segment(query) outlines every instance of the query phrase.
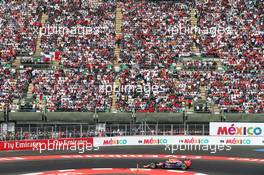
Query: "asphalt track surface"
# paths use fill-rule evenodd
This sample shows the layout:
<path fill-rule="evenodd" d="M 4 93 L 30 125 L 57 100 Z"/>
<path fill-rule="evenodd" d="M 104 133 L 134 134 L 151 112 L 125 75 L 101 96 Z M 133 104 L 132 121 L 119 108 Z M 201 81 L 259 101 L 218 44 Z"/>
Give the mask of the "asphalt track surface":
<path fill-rule="evenodd" d="M 86 152 L 83 154 L 79 154 L 76 152 L 61 152 L 56 151 L 40 153 L 36 151 L 34 152 L 30 151 L 18 152 L 0 152 L 0 157 L 8 157 L 39 156 L 44 156 L 42 157 L 38 157 L 38 160 L 33 160 L 2 162 L 0 164 L 0 174 L 5 175 L 12 174 L 10 175 L 33 173 L 57 170 L 76 169 L 99 168 L 136 168 L 137 166 L 141 168 L 146 164 L 157 161 L 167 160 L 163 158 L 124 158 L 120 159 L 116 158 L 83 158 L 53 159 L 42 159 L 46 156 L 51 155 L 77 155 L 95 155 L 114 154 L 112 155 L 121 154 L 144 154 L 155 155 L 159 154 L 166 155 L 190 155 L 220 157 L 218 156 L 226 157 L 247 158 L 264 159 L 264 152 L 256 152 L 255 149 L 263 149 L 263 147 L 243 146 L 232 146 L 231 151 L 219 151 L 213 154 L 208 151 L 173 151 L 165 150 L 165 146 L 140 146 L 136 147 L 125 146 L 121 147 L 101 147 L 98 151 Z M 264 175 L 264 162 L 237 161 L 221 160 L 192 159 L 192 167 L 189 171 L 213 175 Z"/>

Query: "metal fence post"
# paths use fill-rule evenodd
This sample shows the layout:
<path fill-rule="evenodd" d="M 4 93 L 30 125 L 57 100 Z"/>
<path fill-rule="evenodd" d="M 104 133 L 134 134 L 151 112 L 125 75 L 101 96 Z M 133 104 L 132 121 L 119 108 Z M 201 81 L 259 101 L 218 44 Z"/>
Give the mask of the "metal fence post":
<path fill-rule="evenodd" d="M 82 139 L 83 135 L 82 128 L 82 124 L 80 124 L 80 136 Z"/>
<path fill-rule="evenodd" d="M 31 128 L 29 123 L 29 137 L 31 137 Z"/>
<path fill-rule="evenodd" d="M 53 140 L 53 136 L 54 130 L 53 125 L 52 127 L 51 137 Z"/>
<path fill-rule="evenodd" d="M 187 131 L 186 124 L 186 114 L 184 109 L 183 112 L 183 118 L 184 130 L 184 134 L 185 136 L 187 132 L 186 129 Z"/>
<path fill-rule="evenodd" d="M 55 135 L 54 135 L 56 139 L 57 137 L 57 125 L 55 123 Z"/>
<path fill-rule="evenodd" d="M 205 135 L 204 128 L 204 123 L 202 126 L 202 135 Z"/>
<path fill-rule="evenodd" d="M 73 134 L 73 138 L 75 138 L 76 134 L 75 136 L 76 132 L 75 134 L 76 130 L 75 125 L 74 127 Z"/>
<path fill-rule="evenodd" d="M 125 124 L 125 132 L 124 133 L 126 137 L 127 133 L 126 135 L 127 130 L 127 124 Z"/>
<path fill-rule="evenodd" d="M 110 132 L 109 134 L 111 137 L 113 132 L 112 131 L 112 126 L 110 124 L 109 132 Z"/>
<path fill-rule="evenodd" d="M 20 131 L 20 140 L 24 139 L 23 138 L 23 132 L 22 134 L 23 130 L 21 126 Z"/>
<path fill-rule="evenodd" d="M 146 129 L 147 131 L 146 126 L 146 120 L 144 123 L 144 135 L 146 135 Z"/>
<path fill-rule="evenodd" d="M 156 123 L 156 129 L 155 127 L 156 133 L 157 136 L 158 134 L 158 123 Z"/>
<path fill-rule="evenodd" d="M 163 124 L 163 135 L 165 135 L 165 124 Z"/>
<path fill-rule="evenodd" d="M 36 129 L 36 139 L 40 138 L 39 137 L 38 126 Z"/>

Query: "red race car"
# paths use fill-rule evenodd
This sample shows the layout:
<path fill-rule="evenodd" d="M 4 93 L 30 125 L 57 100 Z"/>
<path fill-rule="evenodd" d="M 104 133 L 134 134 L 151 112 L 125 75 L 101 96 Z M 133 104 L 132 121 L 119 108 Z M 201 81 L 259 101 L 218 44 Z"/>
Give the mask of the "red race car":
<path fill-rule="evenodd" d="M 191 164 L 192 164 L 190 159 L 181 160 L 175 159 L 170 159 L 164 162 L 156 162 L 148 164 L 149 165 L 144 165 L 144 169 L 145 168 L 157 169 L 155 168 L 163 169 L 177 169 L 188 170 L 186 169 L 190 168 Z"/>

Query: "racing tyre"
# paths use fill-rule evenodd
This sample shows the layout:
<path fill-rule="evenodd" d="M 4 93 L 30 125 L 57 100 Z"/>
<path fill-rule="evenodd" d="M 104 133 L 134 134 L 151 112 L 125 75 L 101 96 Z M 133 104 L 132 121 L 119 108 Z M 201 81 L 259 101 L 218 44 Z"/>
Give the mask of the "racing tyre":
<path fill-rule="evenodd" d="M 150 166 L 150 168 L 155 169 L 156 168 L 156 164 L 155 163 L 151 163 Z"/>
<path fill-rule="evenodd" d="M 181 167 L 182 170 L 186 170 L 187 168 L 186 164 L 184 162 Z"/>

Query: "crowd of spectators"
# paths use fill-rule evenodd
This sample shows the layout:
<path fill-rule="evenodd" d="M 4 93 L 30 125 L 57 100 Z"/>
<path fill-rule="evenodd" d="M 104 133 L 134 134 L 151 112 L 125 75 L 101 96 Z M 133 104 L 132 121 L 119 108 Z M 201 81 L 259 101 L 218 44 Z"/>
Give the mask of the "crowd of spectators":
<path fill-rule="evenodd" d="M 33 70 L 32 74 L 33 78 L 33 84 L 34 86 L 33 93 L 35 96 L 36 104 L 35 108 L 38 110 L 45 109 L 49 112 L 59 111 L 68 112 L 72 111 L 87 112 L 94 112 L 95 110 L 100 111 L 109 111 L 111 107 L 112 102 L 112 98 L 111 93 L 107 93 L 102 87 L 112 84 L 114 80 L 112 69 L 110 69 L 105 65 L 97 66 L 96 68 L 88 69 L 69 69 L 47 70 Z"/>
<path fill-rule="evenodd" d="M 89 3 L 89 1 L 74 1 L 71 3 L 64 1 L 47 1 L 45 5 L 48 17 L 43 30 L 42 33 L 41 47 L 43 51 L 43 55 L 56 51 L 61 55 L 59 56 L 60 64 L 68 68 L 78 68 L 94 62 L 105 63 L 110 63 L 113 59 L 114 55 L 115 33 L 115 4 L 113 0 L 110 0 L 99 3 Z"/>
<path fill-rule="evenodd" d="M 156 67 L 153 69 L 131 68 L 123 70 L 120 76 L 120 82 L 121 90 L 116 94 L 117 98 L 117 106 L 119 110 L 124 111 L 130 111 L 134 110 L 137 112 L 179 112 L 185 109 L 185 106 L 189 106 L 194 99 L 198 99 L 199 95 L 199 88 L 201 84 L 200 79 L 200 72 L 184 71 L 179 71 L 171 69 L 161 68 Z"/>
<path fill-rule="evenodd" d="M 55 111 L 96 111 L 109 111 L 112 104 L 112 98 L 111 94 L 104 91 L 100 91 L 100 87 L 113 84 L 114 78 L 112 62 L 114 57 L 115 31 L 115 2 L 112 0 L 94 3 L 90 3 L 90 1 L 73 1 L 69 3 L 65 1 L 48 1 L 43 4 L 45 11 L 47 12 L 48 18 L 42 31 L 41 43 L 42 55 L 53 55 L 55 51 L 59 56 L 58 60 L 61 69 L 44 71 L 34 70 L 33 80 L 34 88 L 33 92 L 35 96 L 37 110 L 45 109 L 50 112 Z"/>
<path fill-rule="evenodd" d="M 201 85 L 207 85 L 207 101 L 218 105 L 221 110 L 228 112 L 235 112 L 258 113 L 263 112 L 264 99 L 263 88 L 264 78 L 263 71 L 264 67 L 263 50 L 263 4 L 258 1 L 229 1 L 223 0 L 191 3 L 141 1 L 140 2 L 133 0 L 122 4 L 123 12 L 123 31 L 124 35 L 121 55 L 123 63 L 133 67 L 125 70 L 121 74 L 121 85 L 144 85 L 148 84 L 162 86 L 167 90 L 163 93 L 151 94 L 147 96 L 143 93 L 124 92 L 118 95 L 118 107 L 121 111 L 135 109 L 143 112 L 164 111 L 172 111 L 174 112 L 185 107 L 178 102 L 179 98 L 186 103 L 191 102 L 199 98 L 199 90 Z M 220 64 L 214 61 L 180 61 L 179 56 L 191 54 L 193 43 L 196 43 L 203 55 L 220 58 Z M 196 33 L 197 37 L 192 39 L 192 33 L 179 32 L 176 34 L 171 31 L 174 27 L 180 27 L 187 29 L 191 29 L 191 8 L 197 9 L 197 26 L 200 30 Z M 175 68 L 177 64 L 183 65 L 183 71 L 178 71 L 177 76 L 170 74 Z M 224 67 L 224 72 L 218 72 L 217 67 L 221 65 Z M 171 99 L 172 93 L 175 98 Z M 174 82 L 182 82 L 179 84 Z"/>
<path fill-rule="evenodd" d="M 175 30 L 181 26 L 191 27 L 191 7 L 192 3 L 179 3 L 171 1 L 137 1 L 131 0 L 121 3 L 123 18 L 122 30 L 123 36 L 121 44 L 121 55 L 122 63 L 126 65 L 126 69 L 122 69 L 119 75 L 120 79 L 120 88 L 124 90 L 117 93 L 117 108 L 121 111 L 130 111 L 134 110 L 138 112 L 179 112 L 185 107 L 185 103 L 190 101 L 197 96 L 199 88 L 197 84 L 189 84 L 190 73 L 186 73 L 186 80 L 180 79 L 179 74 L 176 70 L 176 65 L 178 62 L 179 55 L 190 55 L 193 44 L 192 40 L 192 36 L 187 33 L 175 32 Z M 123 87 L 131 87 L 129 88 L 121 88 Z"/>
<path fill-rule="evenodd" d="M 35 51 L 36 47 L 36 40 L 38 32 L 37 33 L 39 26 L 34 25 L 38 22 L 41 10 L 37 1 L 20 1 L 4 0 L 0 2 L 0 62 L 7 62 L 14 59 L 17 55 L 33 55 Z"/>
<path fill-rule="evenodd" d="M 130 0 L 122 3 L 123 21 L 122 30 L 123 34 L 121 59 L 123 63 L 130 64 L 136 64 L 145 67 L 160 65 L 167 67 L 176 62 L 178 57 L 180 54 L 187 55 L 191 53 L 191 49 L 193 45 L 192 36 L 188 33 L 173 31 L 182 26 L 190 28 L 191 24 L 190 3 L 177 3 L 173 1 L 138 1 Z"/>
<path fill-rule="evenodd" d="M 28 86 L 30 82 L 31 74 L 31 68 L 21 70 L 17 70 L 9 67 L 5 67 L 3 66 L 1 67 L 0 68 L 0 110 L 2 111 L 6 108 L 8 109 L 13 108 L 12 103 L 14 99 L 21 99 L 26 94 Z M 15 110 L 18 107 L 14 106 Z"/>
<path fill-rule="evenodd" d="M 6 0 L 0 2 L 0 59 L 1 63 L 12 60 L 21 53 L 32 56 L 36 49 L 36 39 L 39 27 L 43 25 L 41 33 L 41 55 L 58 61 L 57 69 L 42 70 L 30 69 L 18 70 L 2 66 L 0 68 L 0 103 L 4 105 L 11 104 L 14 98 L 21 98 L 31 80 L 33 84 L 33 94 L 37 111 L 43 109 L 51 111 L 109 111 L 113 102 L 112 95 L 116 95 L 116 106 L 118 111 L 157 112 L 179 112 L 191 107 L 193 103 L 201 97 L 200 87 L 205 85 L 207 101 L 218 105 L 220 109 L 229 112 L 236 112 L 257 113 L 264 112 L 264 61 L 263 56 L 264 28 L 263 13 L 264 5 L 262 1 L 245 0 L 229 1 L 225 0 L 213 1 L 158 1 L 142 1 L 130 0 L 121 2 L 120 7 L 122 11 L 122 35 L 119 39 L 121 67 L 120 72 L 116 71 L 113 64 L 116 39 L 115 32 L 116 4 L 115 0 L 100 1 L 96 3 L 88 1 L 73 0 L 68 2 L 60 0 L 52 1 L 16 1 Z M 194 46 L 198 47 L 202 55 L 220 58 L 218 62 L 202 60 L 182 61 L 181 56 L 192 56 Z M 193 9 L 196 9 L 197 26 L 200 30 L 194 35 L 191 30 L 193 25 Z M 38 22 L 43 11 L 48 17 L 44 25 Z M 112 86 L 117 79 L 115 94 L 104 88 Z M 224 69 L 217 69 L 222 65 Z"/>
<path fill-rule="evenodd" d="M 236 73 L 229 71 L 230 72 L 217 73 L 213 73 L 209 75 L 207 80 L 209 100 L 213 100 L 215 104 L 218 104 L 221 109 L 226 112 L 235 112 L 258 113 L 264 113 L 264 85 L 263 81 L 264 81 L 263 73 L 259 74 L 245 73 Z"/>
<path fill-rule="evenodd" d="M 215 54 L 219 56 L 224 67 L 224 73 L 211 73 L 208 82 L 208 88 L 209 98 L 219 105 L 220 109 L 228 112 L 233 111 L 237 112 L 256 113 L 260 113 L 264 111 L 264 92 L 263 94 L 264 76 L 263 72 L 264 66 L 263 48 L 264 36 L 263 30 L 264 28 L 263 13 L 264 3 L 260 1 L 244 1 L 240 0 L 234 1 L 229 1 L 222 0 L 218 1 L 208 1 L 208 3 L 197 3 L 198 15 L 198 26 L 209 28 L 215 27 L 217 30 L 215 37 L 211 35 L 200 35 L 197 41 L 200 44 L 202 52 L 208 55 L 213 55 Z M 224 30 L 228 28 L 232 29 L 228 32 Z"/>

